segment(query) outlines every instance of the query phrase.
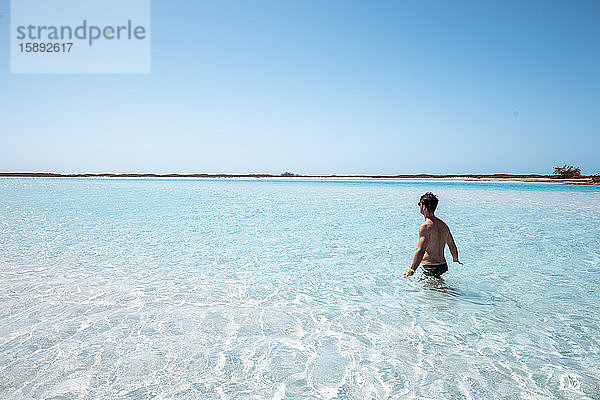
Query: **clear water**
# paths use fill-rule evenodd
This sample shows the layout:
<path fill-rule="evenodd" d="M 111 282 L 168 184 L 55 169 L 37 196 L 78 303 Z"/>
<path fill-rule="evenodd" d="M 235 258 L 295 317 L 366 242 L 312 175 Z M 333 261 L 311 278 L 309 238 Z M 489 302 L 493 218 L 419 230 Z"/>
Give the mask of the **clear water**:
<path fill-rule="evenodd" d="M 272 181 L 44 179 L 0 179 L 0 398 L 111 399 L 183 398 L 196 399 L 384 399 L 407 398 L 454 399 L 600 399 L 600 188 L 541 184 L 433 182 L 296 182 Z M 440 195 L 439 216 L 451 226 L 465 266 L 452 265 L 442 281 L 403 277 L 415 252 L 420 217 L 416 204 L 421 193 L 430 190 Z"/>

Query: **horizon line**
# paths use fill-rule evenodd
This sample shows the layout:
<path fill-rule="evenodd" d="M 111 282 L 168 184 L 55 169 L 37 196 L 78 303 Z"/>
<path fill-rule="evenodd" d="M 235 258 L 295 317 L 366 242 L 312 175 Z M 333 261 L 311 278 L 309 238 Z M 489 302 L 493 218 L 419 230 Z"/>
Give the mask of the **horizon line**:
<path fill-rule="evenodd" d="M 509 173 L 494 173 L 490 174 L 476 173 L 454 173 L 442 174 L 430 173 L 408 174 L 346 174 L 342 173 L 328 174 L 298 174 L 286 172 L 280 174 L 268 173 L 144 173 L 140 172 L 128 173 L 116 173 L 112 172 L 92 173 L 85 172 L 79 173 L 33 172 L 0 172 L 0 177 L 168 177 L 188 177 L 192 178 L 203 177 L 229 177 L 236 178 L 240 177 L 281 178 L 281 177 L 288 178 L 540 178 L 567 179 L 553 174 L 541 174 L 525 173 L 521 174 Z M 570 179 L 583 179 L 591 177 L 595 175 L 581 175 Z"/>

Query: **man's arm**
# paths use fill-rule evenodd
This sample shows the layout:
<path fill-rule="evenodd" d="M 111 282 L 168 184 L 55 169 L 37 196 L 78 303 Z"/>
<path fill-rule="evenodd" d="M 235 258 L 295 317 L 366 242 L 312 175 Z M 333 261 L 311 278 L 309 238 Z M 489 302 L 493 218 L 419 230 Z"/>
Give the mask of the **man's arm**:
<path fill-rule="evenodd" d="M 429 240 L 428 228 L 424 225 L 421 225 L 419 229 L 419 233 L 418 248 L 413 260 L 410 270 L 403 276 L 407 277 L 413 275 L 421 262 L 424 256 Z"/>
<path fill-rule="evenodd" d="M 456 262 L 463 266 L 463 263 L 459 261 L 458 249 L 455 243 L 452 235 L 449 229 L 448 228 L 447 242 L 449 249 L 453 259 L 453 262 Z"/>

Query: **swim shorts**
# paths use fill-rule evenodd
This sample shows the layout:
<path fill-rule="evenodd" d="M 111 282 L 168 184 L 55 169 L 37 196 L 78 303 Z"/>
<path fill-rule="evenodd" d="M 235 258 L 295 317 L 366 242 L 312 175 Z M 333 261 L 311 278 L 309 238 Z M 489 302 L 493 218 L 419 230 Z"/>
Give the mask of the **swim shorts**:
<path fill-rule="evenodd" d="M 433 277 L 440 278 L 442 274 L 448 271 L 448 267 L 446 263 L 442 264 L 434 265 L 423 265 L 423 271 L 424 275 Z"/>

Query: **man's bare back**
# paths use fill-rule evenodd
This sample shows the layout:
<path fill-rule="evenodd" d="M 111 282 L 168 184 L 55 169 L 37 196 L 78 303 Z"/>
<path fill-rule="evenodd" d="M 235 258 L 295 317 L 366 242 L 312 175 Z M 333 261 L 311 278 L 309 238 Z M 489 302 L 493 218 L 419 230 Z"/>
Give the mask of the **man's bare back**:
<path fill-rule="evenodd" d="M 452 236 L 448 227 L 442 220 L 434 216 L 430 218 L 426 218 L 425 222 L 421 225 L 420 230 L 423 229 L 423 233 L 429 236 L 422 261 L 422 265 L 436 265 L 445 264 L 446 262 L 444 254 L 444 248 L 446 244 L 454 243 Z"/>
<path fill-rule="evenodd" d="M 458 251 L 449 228 L 441 219 L 437 218 L 434 214 L 438 202 L 437 197 L 430 192 L 422 196 L 418 204 L 421 212 L 425 218 L 425 222 L 419 227 L 419 234 L 418 249 L 414 257 L 412 265 L 409 271 L 405 276 L 412 276 L 421 262 L 423 263 L 423 267 L 425 275 L 439 277 L 448 269 L 444 254 L 445 245 L 447 244 L 452 255 L 453 261 L 462 265 L 458 257 Z"/>

